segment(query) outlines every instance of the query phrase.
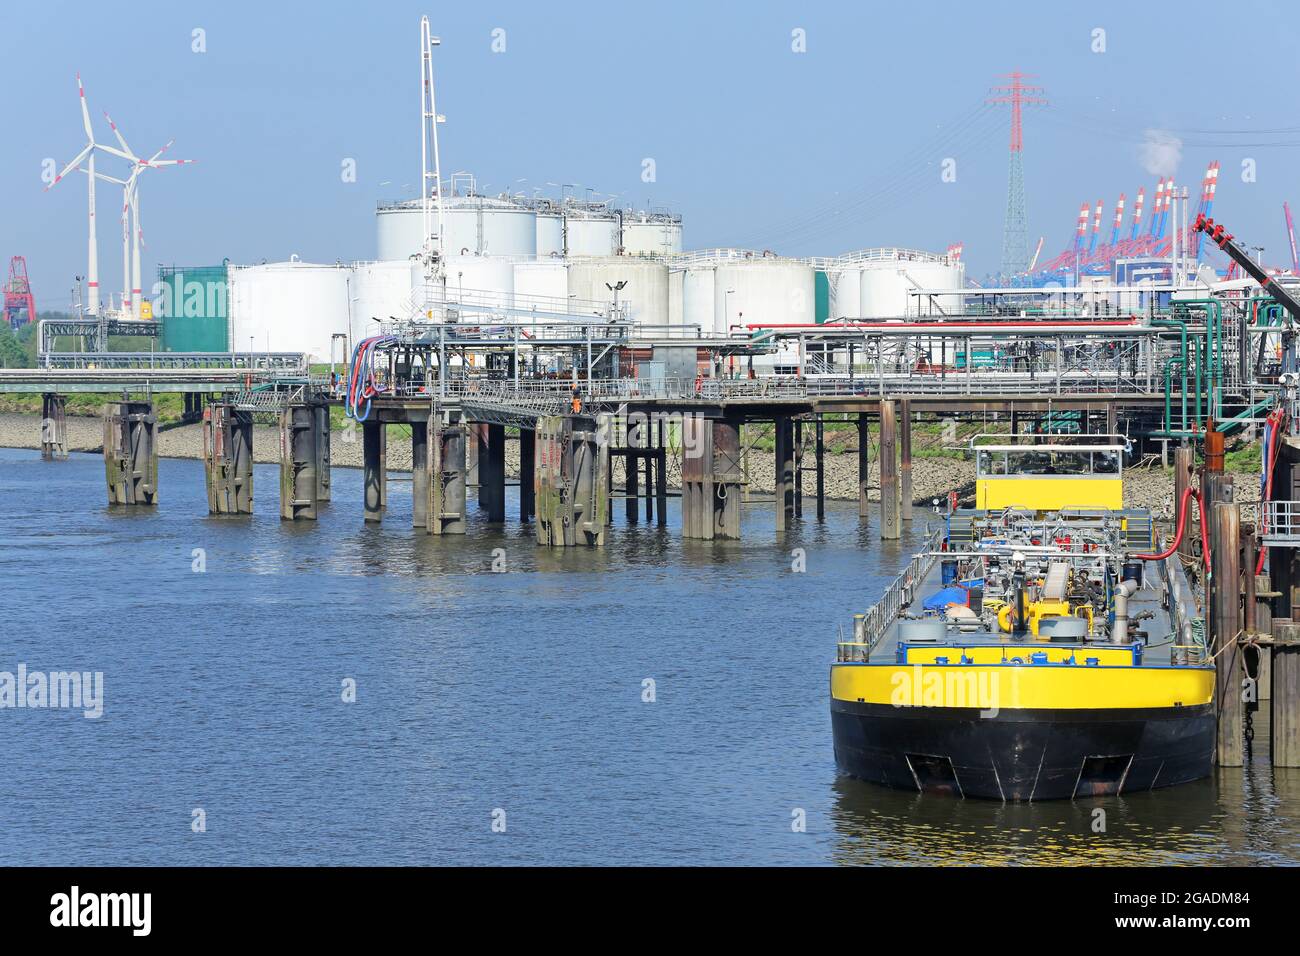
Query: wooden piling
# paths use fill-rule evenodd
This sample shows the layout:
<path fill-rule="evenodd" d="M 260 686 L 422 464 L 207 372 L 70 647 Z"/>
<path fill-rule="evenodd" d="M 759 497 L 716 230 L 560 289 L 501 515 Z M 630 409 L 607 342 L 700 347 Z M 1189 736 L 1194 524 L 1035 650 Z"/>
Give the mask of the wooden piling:
<path fill-rule="evenodd" d="M 1300 627 L 1289 620 L 1280 619 L 1275 621 L 1274 636 L 1275 642 L 1272 647 L 1270 710 L 1270 752 L 1273 765 L 1280 767 L 1300 767 Z"/>

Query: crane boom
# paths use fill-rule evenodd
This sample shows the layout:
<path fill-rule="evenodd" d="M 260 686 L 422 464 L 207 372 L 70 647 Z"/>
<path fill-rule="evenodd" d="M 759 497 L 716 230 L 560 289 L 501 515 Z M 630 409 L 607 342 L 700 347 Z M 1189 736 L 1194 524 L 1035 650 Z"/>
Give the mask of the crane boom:
<path fill-rule="evenodd" d="M 1216 224 L 1214 220 L 1201 213 L 1192 228 L 1197 232 L 1203 232 L 1245 272 L 1258 282 L 1294 319 L 1300 320 L 1300 302 L 1271 276 L 1236 242 L 1231 234 L 1226 233 L 1222 224 Z"/>
<path fill-rule="evenodd" d="M 1288 203 L 1284 201 L 1283 206 L 1287 229 L 1291 253 L 1292 265 L 1292 270 L 1294 274 L 1300 275 L 1300 256 L 1297 255 L 1297 248 L 1294 225 L 1292 216 Z"/>

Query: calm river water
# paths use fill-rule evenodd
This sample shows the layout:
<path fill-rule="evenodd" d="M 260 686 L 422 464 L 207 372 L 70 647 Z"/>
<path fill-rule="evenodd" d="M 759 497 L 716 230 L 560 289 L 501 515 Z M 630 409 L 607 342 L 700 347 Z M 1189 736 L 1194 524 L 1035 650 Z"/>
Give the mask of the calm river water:
<path fill-rule="evenodd" d="M 333 501 L 316 524 L 286 525 L 277 518 L 278 468 L 258 466 L 253 518 L 208 518 L 200 462 L 167 460 L 160 464 L 161 507 L 137 513 L 105 506 L 102 458 L 86 455 L 44 464 L 35 451 L 0 449 L 0 670 L 103 672 L 103 716 L 58 709 L 0 709 L 0 864 L 468 864 L 1275 863 L 1300 861 L 1300 770 L 1272 771 L 1266 760 L 1267 725 L 1258 717 L 1252 765 L 1180 788 L 1113 799 L 1012 805 L 892 792 L 838 776 L 832 754 L 826 685 L 838 627 L 872 603 L 910 556 L 925 527 L 921 514 L 904 541 L 883 544 L 848 503 L 831 503 L 825 524 L 816 524 L 809 501 L 802 526 L 778 541 L 767 502 L 746 509 L 743 543 L 683 542 L 675 500 L 667 528 L 626 525 L 618 501 L 615 527 L 604 550 L 543 551 L 516 520 L 494 529 L 475 517 L 467 537 L 438 539 L 410 529 L 410 483 L 394 482 L 383 527 L 363 525 L 359 471 L 335 469 Z M 1106 833 L 1092 832 L 1093 808 L 1107 809 Z M 806 572 L 792 572 L 793 550 L 804 549 Z M 491 572 L 495 548 L 507 571 Z"/>

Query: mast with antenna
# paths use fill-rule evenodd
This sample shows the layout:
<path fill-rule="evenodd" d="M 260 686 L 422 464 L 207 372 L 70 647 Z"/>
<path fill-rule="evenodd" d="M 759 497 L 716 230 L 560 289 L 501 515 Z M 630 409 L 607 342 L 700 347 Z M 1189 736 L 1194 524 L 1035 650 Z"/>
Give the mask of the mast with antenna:
<path fill-rule="evenodd" d="M 440 45 L 440 39 L 432 35 L 428 17 L 424 15 L 421 19 L 421 103 L 422 155 L 421 188 L 424 238 L 423 257 L 426 279 L 445 278 L 444 266 L 445 254 L 445 226 L 441 178 L 438 133 L 437 125 L 446 119 L 437 113 L 432 57 L 433 47 Z M 436 247 L 433 241 L 435 212 L 436 216 Z"/>

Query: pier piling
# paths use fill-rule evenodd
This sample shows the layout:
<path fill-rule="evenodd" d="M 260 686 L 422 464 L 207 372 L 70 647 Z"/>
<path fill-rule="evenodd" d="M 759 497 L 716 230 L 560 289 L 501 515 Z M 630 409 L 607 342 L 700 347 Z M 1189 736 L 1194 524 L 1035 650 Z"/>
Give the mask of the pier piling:
<path fill-rule="evenodd" d="M 900 492 L 897 460 L 895 402 L 883 400 L 880 404 L 880 475 L 881 497 L 881 539 L 897 539 L 901 536 L 899 502 Z"/>
<path fill-rule="evenodd" d="M 413 421 L 411 438 L 412 450 L 412 528 L 428 528 L 431 499 L 431 467 L 429 457 L 429 449 L 431 429 L 428 419 L 423 422 Z M 438 413 L 431 409 L 430 416 Z"/>
<path fill-rule="evenodd" d="M 1216 668 L 1216 686 L 1215 693 L 1217 716 L 1216 762 L 1219 766 L 1236 767 L 1243 765 L 1243 747 L 1242 654 L 1239 640 L 1241 635 L 1240 538 L 1239 506 L 1232 502 L 1230 486 L 1226 486 L 1225 497 L 1216 500 L 1209 515 L 1213 573 L 1210 585 L 1210 608 L 1213 631 L 1212 651 Z"/>
<path fill-rule="evenodd" d="M 1280 767 L 1300 767 L 1300 628 L 1290 621 L 1277 620 L 1274 630 L 1274 642 L 1271 648 L 1270 751 L 1273 765 Z"/>
<path fill-rule="evenodd" d="M 316 450 L 316 498 L 318 503 L 331 501 L 331 426 L 329 405 L 322 402 L 313 406 L 316 417 L 316 430 L 315 434 Z"/>
<path fill-rule="evenodd" d="M 104 426 L 103 452 L 105 463 L 109 505 L 155 506 L 158 502 L 157 420 L 150 401 L 123 401 L 104 405 Z"/>
<path fill-rule="evenodd" d="M 520 506 L 520 522 L 531 522 L 536 510 L 535 502 L 536 488 L 536 432 L 531 428 L 521 427 L 519 432 L 520 452 L 519 486 Z"/>
<path fill-rule="evenodd" d="M 1177 513 L 1185 491 L 1193 479 L 1194 456 L 1193 449 L 1185 443 L 1174 448 L 1174 496 L 1173 500 L 1174 520 L 1178 517 Z M 1178 553 L 1186 558 L 1192 557 L 1192 534 L 1185 534 L 1178 545 Z"/>
<path fill-rule="evenodd" d="M 667 487 L 668 483 L 667 474 L 667 446 L 668 442 L 667 423 L 661 418 L 658 423 L 657 445 L 654 452 L 655 464 L 655 493 L 657 509 L 657 527 L 667 527 Z"/>
<path fill-rule="evenodd" d="M 384 481 L 384 467 L 382 451 L 383 425 L 377 420 L 367 419 L 362 424 L 364 519 L 367 522 L 381 522 L 383 507 L 382 488 Z"/>
<path fill-rule="evenodd" d="M 68 456 L 66 421 L 66 396 L 54 393 L 43 393 L 42 398 L 41 429 L 41 458 L 46 461 L 66 460 Z"/>
<path fill-rule="evenodd" d="M 682 500 L 683 504 L 682 537 L 709 540 L 720 539 L 739 540 L 741 533 L 741 498 L 745 479 L 741 459 L 739 420 L 734 418 L 716 421 L 688 415 L 683 421 L 683 447 L 691 450 L 683 456 Z"/>
<path fill-rule="evenodd" d="M 479 507 L 485 511 L 487 520 L 492 523 L 503 523 L 505 519 L 505 426 L 500 424 L 487 424 L 482 433 L 486 439 L 479 447 Z"/>
<path fill-rule="evenodd" d="M 445 419 L 445 414 L 435 409 L 428 422 L 427 463 L 430 473 L 428 481 L 429 503 L 427 507 L 426 529 L 428 533 L 438 535 L 465 534 L 467 529 L 466 503 L 467 499 L 467 429 L 463 423 Z"/>
<path fill-rule="evenodd" d="M 239 411 L 231 403 L 217 402 L 204 409 L 202 421 L 203 447 L 209 514 L 251 514 L 253 509 L 253 455 L 252 442 L 253 420 L 251 412 Z"/>
<path fill-rule="evenodd" d="M 774 422 L 775 446 L 775 468 L 774 483 L 776 514 L 776 531 L 784 531 L 789 527 L 795 515 L 795 460 L 794 437 L 791 419 L 787 416 L 778 416 Z"/>
<path fill-rule="evenodd" d="M 280 413 L 280 515 L 283 520 L 317 520 L 318 468 L 317 436 L 319 419 L 315 405 L 305 404 L 291 404 Z"/>
<path fill-rule="evenodd" d="M 911 402 L 905 399 L 900 402 L 899 440 L 900 446 L 900 518 L 904 521 L 911 521 L 913 516 L 912 437 L 912 425 Z"/>
<path fill-rule="evenodd" d="M 535 533 L 539 544 L 552 547 L 603 546 L 608 522 L 609 416 L 568 415 L 540 417 L 537 426 L 537 487 Z"/>
<path fill-rule="evenodd" d="M 869 418 L 864 412 L 857 415 L 858 473 L 858 514 L 861 519 L 869 516 L 869 431 Z"/>

